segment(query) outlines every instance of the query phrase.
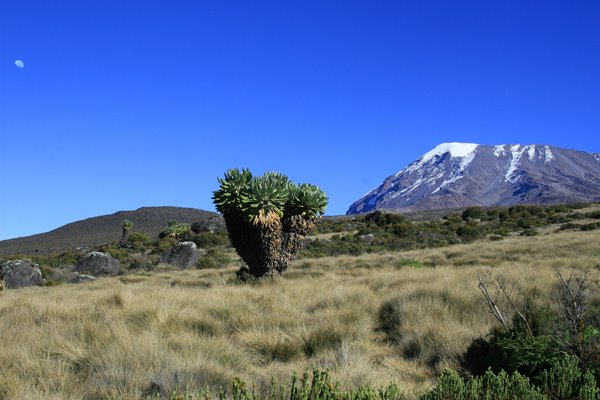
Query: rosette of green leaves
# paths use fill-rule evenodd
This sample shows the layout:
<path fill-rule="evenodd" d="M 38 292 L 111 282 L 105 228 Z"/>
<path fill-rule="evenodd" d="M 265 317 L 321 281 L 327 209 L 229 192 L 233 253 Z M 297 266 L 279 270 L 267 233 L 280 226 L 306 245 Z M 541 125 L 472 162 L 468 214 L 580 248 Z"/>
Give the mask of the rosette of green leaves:
<path fill-rule="evenodd" d="M 179 223 L 175 220 L 170 220 L 165 228 L 160 232 L 159 237 L 173 237 L 177 238 L 181 236 L 190 230 L 190 225 L 186 223 Z"/>
<path fill-rule="evenodd" d="M 290 188 L 289 193 L 288 200 L 285 206 L 286 212 L 291 215 L 301 215 L 306 216 L 309 218 L 314 218 L 323 214 L 328 203 L 328 199 L 322 189 L 314 185 L 304 183 Z"/>
<path fill-rule="evenodd" d="M 213 201 L 218 211 L 224 215 L 239 212 L 242 210 L 242 198 L 247 191 L 253 177 L 250 171 L 246 169 L 241 170 L 237 169 L 231 169 L 225 173 L 224 179 L 218 178 L 221 187 L 213 193 Z"/>
<path fill-rule="evenodd" d="M 268 224 L 278 221 L 283 215 L 285 205 L 287 201 L 290 190 L 293 185 L 285 175 L 277 173 L 271 172 L 265 174 L 261 177 L 256 177 L 251 180 L 246 190 L 242 192 L 241 199 L 242 212 L 245 218 L 250 222 L 255 224 L 259 223 Z"/>

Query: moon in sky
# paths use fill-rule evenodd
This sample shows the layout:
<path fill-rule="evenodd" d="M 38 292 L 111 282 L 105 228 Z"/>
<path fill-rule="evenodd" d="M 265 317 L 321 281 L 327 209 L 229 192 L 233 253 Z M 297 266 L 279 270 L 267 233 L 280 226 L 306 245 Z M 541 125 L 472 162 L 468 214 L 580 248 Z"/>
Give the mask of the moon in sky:
<path fill-rule="evenodd" d="M 14 61 L 15 66 L 22 69 L 23 67 L 24 69 L 24 63 L 23 61 L 18 59 Z"/>

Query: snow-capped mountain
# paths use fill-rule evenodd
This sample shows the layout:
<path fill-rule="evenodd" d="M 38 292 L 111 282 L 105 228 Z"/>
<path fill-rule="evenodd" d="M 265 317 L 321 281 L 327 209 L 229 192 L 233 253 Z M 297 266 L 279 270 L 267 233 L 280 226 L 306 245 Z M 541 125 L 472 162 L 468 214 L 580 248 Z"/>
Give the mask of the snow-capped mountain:
<path fill-rule="evenodd" d="M 483 145 L 468 143 L 442 143 L 397 173 L 384 180 L 383 184 L 369 192 L 349 207 L 347 214 L 365 213 L 377 209 L 408 211 L 454 208 L 475 205 L 484 206 L 526 204 L 546 204 L 600 201 L 600 154 L 596 154 L 544 145 Z"/>

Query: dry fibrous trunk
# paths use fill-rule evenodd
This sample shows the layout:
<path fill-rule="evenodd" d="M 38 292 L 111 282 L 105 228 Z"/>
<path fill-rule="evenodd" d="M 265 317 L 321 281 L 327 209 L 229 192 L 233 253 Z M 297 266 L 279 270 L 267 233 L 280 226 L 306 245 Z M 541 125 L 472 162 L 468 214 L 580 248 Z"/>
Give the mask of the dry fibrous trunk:
<path fill-rule="evenodd" d="M 122 247 L 124 247 L 127 243 L 127 242 L 129 235 L 129 228 L 123 228 L 122 231 L 122 236 L 119 242 L 119 246 Z"/>
<path fill-rule="evenodd" d="M 306 218 L 300 215 L 293 215 L 291 216 L 286 216 L 283 221 L 284 237 L 282 245 L 280 262 L 278 268 L 278 273 L 284 273 L 289 267 L 291 263 L 296 257 L 304 245 L 307 235 L 311 232 L 314 227 L 314 218 Z"/>
<path fill-rule="evenodd" d="M 283 221 L 276 219 L 255 224 L 245 221 L 241 216 L 233 215 L 227 215 L 225 219 L 231 242 L 241 258 L 248 266 L 252 275 L 259 277 L 283 274 L 289 267 L 291 263 L 301 249 L 308 234 L 314 226 L 314 218 L 308 219 L 299 215 L 284 217 Z"/>

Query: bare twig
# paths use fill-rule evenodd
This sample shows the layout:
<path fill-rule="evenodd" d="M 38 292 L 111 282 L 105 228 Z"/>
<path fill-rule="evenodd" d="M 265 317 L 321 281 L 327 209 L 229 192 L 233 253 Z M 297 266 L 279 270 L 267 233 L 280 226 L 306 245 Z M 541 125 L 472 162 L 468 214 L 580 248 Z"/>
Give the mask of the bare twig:
<path fill-rule="evenodd" d="M 512 292 L 507 294 L 506 282 L 502 280 L 498 280 L 498 284 L 501 291 L 507 300 L 509 304 L 513 310 L 519 317 L 525 325 L 528 333 L 530 337 L 533 337 L 533 333 L 531 328 L 525 316 L 518 308 L 513 301 L 512 296 Z"/>
<path fill-rule="evenodd" d="M 497 299 L 503 297 L 513 311 L 523 322 L 527 330 L 528 335 L 532 337 L 533 333 L 530 325 L 524 313 L 520 311 L 515 302 L 514 297 L 519 295 L 520 289 L 514 284 L 509 285 L 506 280 L 500 277 L 496 277 L 496 285 L 499 291 L 495 294 Z M 490 312 L 502 325 L 505 329 L 509 329 L 509 322 L 506 311 L 502 309 L 492 295 L 491 295 L 487 284 L 482 277 L 479 270 L 477 270 L 478 282 L 479 280 L 478 286 L 486 299 Z"/>
<path fill-rule="evenodd" d="M 479 271 L 477 269 L 478 282 L 479 280 L 478 286 L 481 291 L 486 299 L 491 314 L 503 325 L 505 329 L 508 329 L 508 325 L 507 323 L 506 316 L 499 308 L 493 298 L 489 292 L 487 285 L 483 280 Z"/>
<path fill-rule="evenodd" d="M 565 279 L 558 268 L 554 267 L 555 272 L 561 284 L 560 291 L 558 295 L 558 300 L 560 303 L 563 315 L 572 333 L 577 336 L 581 333 L 584 325 L 584 315 L 586 311 L 587 283 L 590 274 L 586 273 L 582 277 L 573 279 L 574 269 L 568 279 Z"/>

